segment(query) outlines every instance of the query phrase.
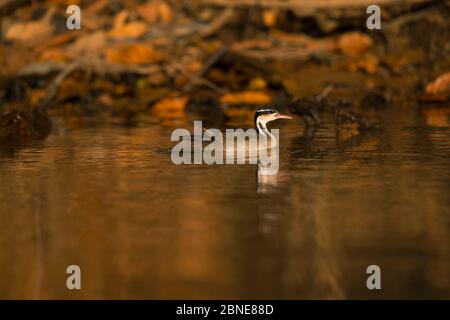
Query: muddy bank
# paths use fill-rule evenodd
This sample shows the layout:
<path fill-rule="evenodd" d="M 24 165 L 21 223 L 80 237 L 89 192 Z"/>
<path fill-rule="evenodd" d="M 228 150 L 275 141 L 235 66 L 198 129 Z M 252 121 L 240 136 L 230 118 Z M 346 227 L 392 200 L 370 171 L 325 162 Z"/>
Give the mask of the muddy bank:
<path fill-rule="evenodd" d="M 326 6 L 322 2 L 294 1 L 283 2 L 221 1 L 204 0 L 189 3 L 156 1 L 130 1 L 125 4 L 118 1 L 78 2 L 82 12 L 82 30 L 67 30 L 65 23 L 66 16 L 64 3 L 45 1 L 31 5 L 18 1 L 0 10 L 2 17 L 0 96 L 2 113 L 12 110 L 23 112 L 22 121 L 38 110 L 40 115 L 92 118 L 102 121 L 117 119 L 123 124 L 152 123 L 175 125 L 190 117 L 212 118 L 216 120 L 243 123 L 251 121 L 255 108 L 262 105 L 274 105 L 283 108 L 321 94 L 330 85 L 333 89 L 325 98 L 365 117 L 382 113 L 385 108 L 432 103 L 440 108 L 448 108 L 450 81 L 446 72 L 450 70 L 449 5 L 448 1 L 385 1 L 381 4 L 382 30 L 367 30 L 365 23 L 367 18 L 365 1 L 336 1 Z M 25 132 L 25 136 L 37 136 L 34 122 L 2 130 L 13 135 Z M 11 117 L 3 116 L 3 129 L 11 124 Z M 448 121 L 448 113 L 442 111 L 444 122 Z"/>

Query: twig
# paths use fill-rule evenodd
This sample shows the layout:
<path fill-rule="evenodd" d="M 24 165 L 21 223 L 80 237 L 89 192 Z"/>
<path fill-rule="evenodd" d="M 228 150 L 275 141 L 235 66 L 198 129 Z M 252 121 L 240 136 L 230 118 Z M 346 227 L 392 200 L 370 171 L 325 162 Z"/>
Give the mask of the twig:
<path fill-rule="evenodd" d="M 85 72 L 89 71 L 98 74 L 112 75 L 121 74 L 128 74 L 146 75 L 153 74 L 161 69 L 157 66 L 153 65 L 146 67 L 137 67 L 119 64 L 113 64 L 98 60 L 93 61 L 83 60 L 79 60 L 79 64 L 78 69 Z M 66 69 L 68 65 L 67 63 L 63 63 L 51 61 L 46 61 L 42 62 L 36 62 L 28 65 L 23 68 L 17 73 L 17 77 L 44 77 L 54 73 L 58 73 Z"/>
<path fill-rule="evenodd" d="M 59 87 L 62 81 L 68 76 L 78 67 L 79 67 L 79 61 L 75 61 L 65 67 L 55 78 L 48 88 L 48 92 L 46 96 L 41 102 L 38 107 L 38 111 L 43 111 L 48 107 L 55 97 L 57 93 Z"/>
<path fill-rule="evenodd" d="M 204 76 L 224 55 L 228 50 L 229 49 L 229 45 L 225 44 L 220 47 L 221 48 L 208 59 L 200 71 L 190 79 L 188 83 L 184 86 L 182 90 L 184 93 L 188 93 L 196 83 L 202 80 Z M 214 86 L 217 90 L 218 87 L 215 84 Z"/>
<path fill-rule="evenodd" d="M 68 64 L 35 64 L 19 72 L 19 76 L 23 77 L 36 76 L 45 76 L 55 72 L 59 72 L 50 85 L 49 84 L 47 95 L 41 102 L 38 107 L 39 111 L 43 111 L 48 107 L 55 97 L 57 95 L 58 89 L 63 80 L 68 77 L 71 73 L 77 69 L 89 73 L 94 72 L 99 74 L 106 73 L 114 75 L 122 73 L 151 74 L 157 70 L 154 68 L 135 68 L 119 65 L 104 63 L 100 61 L 88 61 L 80 59 Z"/>
<path fill-rule="evenodd" d="M 316 101 L 320 102 L 320 101 L 324 100 L 333 89 L 335 87 L 331 84 L 326 87 L 325 88 L 321 93 L 316 96 Z"/>
<path fill-rule="evenodd" d="M 235 10 L 232 8 L 227 8 L 220 16 L 215 19 L 214 19 L 212 23 L 200 29 L 197 33 L 192 36 L 192 40 L 197 40 L 210 36 L 214 34 L 220 30 L 233 18 L 235 14 Z"/>
<path fill-rule="evenodd" d="M 197 77 L 195 80 L 196 82 L 200 83 L 213 90 L 221 94 L 227 92 L 226 90 L 219 87 L 210 81 L 206 79 Z M 180 63 L 173 61 L 173 65 L 182 73 L 186 76 L 191 79 L 196 76 L 192 76 Z"/>

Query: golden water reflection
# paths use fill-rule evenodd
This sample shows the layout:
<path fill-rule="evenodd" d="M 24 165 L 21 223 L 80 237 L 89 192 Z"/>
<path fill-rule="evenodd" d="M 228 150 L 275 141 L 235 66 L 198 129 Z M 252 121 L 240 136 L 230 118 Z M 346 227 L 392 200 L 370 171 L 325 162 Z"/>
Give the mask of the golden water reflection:
<path fill-rule="evenodd" d="M 333 127 L 322 127 L 310 137 L 303 135 L 301 124 L 294 122 L 281 127 L 280 173 L 272 179 L 258 179 L 256 166 L 176 166 L 171 163 L 169 154 L 154 151 L 170 145 L 170 128 L 151 126 L 147 128 L 69 128 L 55 131 L 45 142 L 0 155 L 0 298 L 14 299 L 131 298 L 288 298 L 292 299 L 367 298 L 450 298 L 449 183 L 450 128 L 446 126 L 431 127 L 425 120 L 399 113 L 380 135 L 354 141 L 336 141 Z M 373 292 L 366 289 L 366 267 L 372 264 L 380 265 L 382 272 L 382 292 Z M 66 266 L 78 264 L 82 271 L 82 291 L 69 291 L 66 287 Z"/>

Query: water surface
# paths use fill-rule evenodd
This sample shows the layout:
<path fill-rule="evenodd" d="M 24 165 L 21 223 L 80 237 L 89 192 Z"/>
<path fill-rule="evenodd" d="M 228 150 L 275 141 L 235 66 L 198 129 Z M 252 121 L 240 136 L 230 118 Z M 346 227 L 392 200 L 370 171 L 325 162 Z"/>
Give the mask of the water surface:
<path fill-rule="evenodd" d="M 280 172 L 276 177 L 258 178 L 255 165 L 173 165 L 168 154 L 157 151 L 171 146 L 170 133 L 174 128 L 152 125 L 140 129 L 109 126 L 77 127 L 61 122 L 46 140 L 15 150 L 3 152 L 0 156 L 0 298 L 15 299 L 91 298 L 126 299 L 170 298 L 274 298 L 305 299 L 342 298 L 450 298 L 450 217 L 449 213 L 450 129 L 448 122 L 437 121 L 418 110 L 405 110 L 389 111 L 379 135 L 362 136 L 349 140 L 337 139 L 335 125 L 328 123 L 314 132 L 305 133 L 300 120 L 281 124 Z M 382 272 L 382 291 L 369 291 L 366 287 L 366 267 L 373 264 L 380 265 Z M 66 266 L 78 264 L 82 271 L 82 290 L 75 292 L 66 289 Z"/>

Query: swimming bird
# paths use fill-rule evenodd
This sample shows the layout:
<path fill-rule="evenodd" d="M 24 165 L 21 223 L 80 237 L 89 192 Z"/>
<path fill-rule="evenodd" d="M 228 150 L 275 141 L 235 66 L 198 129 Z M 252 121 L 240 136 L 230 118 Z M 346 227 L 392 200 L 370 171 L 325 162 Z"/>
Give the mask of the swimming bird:
<path fill-rule="evenodd" d="M 203 130 L 201 121 L 194 121 L 194 133 L 192 134 L 186 129 L 180 128 L 173 131 L 171 137 L 171 141 L 178 141 L 178 143 L 170 149 L 172 162 L 177 165 L 182 164 L 236 164 L 244 164 L 248 161 L 249 164 L 258 164 L 258 175 L 275 175 L 278 171 L 279 164 L 278 157 L 278 132 L 271 133 L 266 126 L 270 122 L 279 119 L 292 119 L 289 115 L 280 114 L 276 109 L 258 109 L 254 116 L 254 123 L 255 129 L 249 129 L 244 131 L 243 129 L 226 129 L 225 133 L 218 129 L 211 129 Z"/>
<path fill-rule="evenodd" d="M 271 140 L 275 139 L 272 133 L 268 130 L 267 125 L 270 122 L 279 119 L 292 119 L 292 117 L 284 114 L 280 114 L 277 110 L 269 108 L 261 108 L 256 111 L 254 115 L 254 126 L 257 134 L 270 138 Z M 205 136 L 208 137 L 214 137 L 217 129 L 209 129 L 201 128 L 200 131 L 201 133 L 197 132 L 198 130 L 194 129 L 194 134 L 185 136 L 182 136 L 182 138 L 191 139 L 194 141 L 204 141 Z"/>
<path fill-rule="evenodd" d="M 219 144 L 223 145 L 222 150 L 226 154 L 226 158 L 235 157 L 253 157 L 258 155 L 259 151 L 272 149 L 277 146 L 278 140 L 267 127 L 267 124 L 272 121 L 280 119 L 293 119 L 290 116 L 279 113 L 277 110 L 269 108 L 264 108 L 256 111 L 254 115 L 254 131 L 249 130 L 245 131 L 234 130 L 231 139 L 226 135 L 230 134 L 227 129 L 225 138 L 219 137 L 222 133 L 215 129 L 204 130 L 203 140 L 209 141 L 213 140 L 215 141 L 220 140 Z M 238 140 L 235 143 L 235 138 Z M 235 150 L 237 153 L 235 156 Z"/>

